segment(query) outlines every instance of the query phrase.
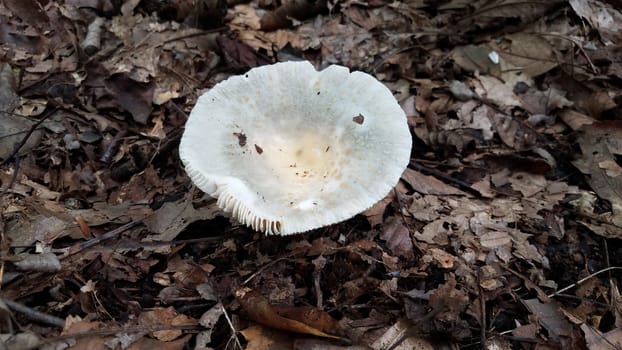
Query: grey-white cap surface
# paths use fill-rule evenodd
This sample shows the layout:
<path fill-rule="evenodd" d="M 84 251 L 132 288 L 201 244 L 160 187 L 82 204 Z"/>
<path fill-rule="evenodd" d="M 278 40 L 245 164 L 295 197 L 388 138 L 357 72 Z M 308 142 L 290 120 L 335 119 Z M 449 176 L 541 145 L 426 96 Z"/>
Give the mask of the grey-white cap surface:
<path fill-rule="evenodd" d="M 412 141 L 405 114 L 388 88 L 369 74 L 349 71 L 346 67 L 332 65 L 318 72 L 309 61 L 279 63 L 252 69 L 244 75 L 234 76 L 216 85 L 199 98 L 188 119 L 180 145 L 180 157 L 191 180 L 203 191 L 216 198 L 219 206 L 242 223 L 267 234 L 285 235 L 302 232 L 343 221 L 367 209 L 385 196 L 398 181 L 409 161 Z"/>

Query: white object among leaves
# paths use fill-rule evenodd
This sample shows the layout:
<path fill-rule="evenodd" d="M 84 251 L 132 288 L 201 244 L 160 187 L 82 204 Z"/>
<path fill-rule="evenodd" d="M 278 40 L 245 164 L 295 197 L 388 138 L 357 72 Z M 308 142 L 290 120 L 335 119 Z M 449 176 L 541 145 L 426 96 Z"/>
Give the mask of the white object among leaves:
<path fill-rule="evenodd" d="M 367 209 L 385 196 L 398 181 L 410 158 L 411 138 L 404 113 L 387 87 L 368 74 L 360 72 L 349 72 L 348 68 L 334 65 L 318 72 L 309 62 L 285 62 L 251 69 L 247 74 L 230 78 L 218 84 L 199 98 L 188 119 L 180 146 L 180 156 L 191 179 L 201 190 L 218 199 L 218 205 L 242 223 L 264 233 L 285 235 L 306 231 L 346 220 Z"/>

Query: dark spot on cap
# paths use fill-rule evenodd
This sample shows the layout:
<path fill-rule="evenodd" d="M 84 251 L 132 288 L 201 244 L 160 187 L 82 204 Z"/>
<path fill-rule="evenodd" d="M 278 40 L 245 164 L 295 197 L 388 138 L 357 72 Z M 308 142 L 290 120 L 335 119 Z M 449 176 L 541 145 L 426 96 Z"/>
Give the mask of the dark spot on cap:
<path fill-rule="evenodd" d="M 320 95 L 320 91 L 319 92 L 318 90 L 317 95 Z"/>
<path fill-rule="evenodd" d="M 243 133 L 233 133 L 233 135 L 237 136 L 238 140 L 238 143 L 240 147 L 242 147 L 246 146 L 247 140 L 247 136 Z"/>
<path fill-rule="evenodd" d="M 365 117 L 361 114 L 358 115 L 352 118 L 353 122 L 358 123 L 356 124 L 362 125 L 364 121 Z"/>
<path fill-rule="evenodd" d="M 330 146 L 327 146 L 326 150 L 325 148 L 325 152 L 328 152 L 330 148 Z"/>
<path fill-rule="evenodd" d="M 256 150 L 258 154 L 262 154 L 263 153 L 263 149 L 259 146 L 256 144 L 254 145 Z"/>

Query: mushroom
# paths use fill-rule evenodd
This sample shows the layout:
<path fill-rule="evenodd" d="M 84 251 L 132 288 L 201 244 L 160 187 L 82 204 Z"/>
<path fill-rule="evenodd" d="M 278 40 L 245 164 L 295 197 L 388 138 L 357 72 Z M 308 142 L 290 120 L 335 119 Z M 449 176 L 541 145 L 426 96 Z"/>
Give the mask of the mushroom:
<path fill-rule="evenodd" d="M 333 65 L 317 72 L 311 63 L 305 61 L 280 63 L 254 68 L 243 75 L 230 77 L 200 96 L 187 121 L 180 145 L 180 157 L 191 180 L 203 191 L 216 198 L 218 206 L 244 224 L 264 233 L 285 235 L 307 231 L 346 220 L 367 209 L 385 196 L 399 180 L 410 159 L 411 137 L 404 113 L 388 88 L 368 74 Z"/>

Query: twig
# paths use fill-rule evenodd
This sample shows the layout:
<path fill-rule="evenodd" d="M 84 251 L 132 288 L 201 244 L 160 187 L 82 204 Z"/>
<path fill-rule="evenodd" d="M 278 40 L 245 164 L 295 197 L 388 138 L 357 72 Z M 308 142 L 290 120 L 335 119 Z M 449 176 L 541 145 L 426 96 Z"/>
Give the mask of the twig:
<path fill-rule="evenodd" d="M 591 69 L 594 74 L 599 74 L 598 68 L 594 65 L 592 61 L 585 51 L 585 50 L 581 44 L 575 40 L 570 37 L 566 35 L 555 33 L 533 32 L 531 33 L 527 32 L 527 34 L 535 34 L 543 36 L 552 36 L 563 39 L 569 41 L 582 53 Z"/>
<path fill-rule="evenodd" d="M 622 270 L 622 267 L 609 267 L 600 270 L 585 277 L 572 284 L 565 287 L 547 296 L 550 298 L 553 297 L 579 285 L 596 276 L 604 272 L 610 271 L 613 270 Z"/>
<path fill-rule="evenodd" d="M 16 144 L 11 154 L 5 158 L 1 163 L 0 161 L 0 166 L 7 164 L 11 159 L 15 159 L 15 167 L 13 175 L 11 180 L 7 187 L 0 192 L 0 197 L 4 195 L 12 187 L 16 180 L 18 175 L 19 169 L 19 152 L 26 143 L 32 134 L 39 126 L 42 123 L 51 116 L 58 110 L 58 107 L 54 106 L 46 112 L 43 115 L 37 122 L 32 125 L 26 134 L 19 143 Z"/>
<path fill-rule="evenodd" d="M 153 46 L 155 47 L 167 44 L 175 41 L 182 40 L 199 36 L 201 36 L 214 33 L 221 32 L 228 30 L 229 28 L 225 26 L 221 27 L 215 28 L 214 29 L 204 30 L 197 32 L 183 35 L 167 39 L 157 44 Z"/>
<path fill-rule="evenodd" d="M 227 311 L 226 310 L 222 304 L 220 304 L 220 306 L 223 312 L 223 314 L 231 330 L 232 334 L 230 340 L 230 342 L 232 338 L 239 349 L 243 349 L 243 348 L 237 336 L 237 331 L 228 315 Z"/>
<path fill-rule="evenodd" d="M 63 259 L 72 256 L 80 252 L 85 249 L 89 248 L 98 244 L 103 241 L 114 237 L 127 230 L 136 226 L 141 223 L 142 223 L 143 219 L 134 220 L 126 224 L 108 232 L 103 234 L 100 236 L 78 244 L 72 247 L 68 255 L 61 258 Z"/>
<path fill-rule="evenodd" d="M 153 325 L 145 326 L 141 325 L 133 326 L 123 325 L 125 326 L 101 329 L 96 329 L 70 334 L 61 335 L 56 337 L 43 339 L 39 344 L 23 349 L 39 349 L 46 344 L 51 344 L 70 339 L 77 339 L 96 336 L 108 336 L 120 333 L 128 334 L 131 333 L 137 333 L 152 332 L 168 330 L 196 331 L 200 331 L 201 327 L 197 325 Z"/>
<path fill-rule="evenodd" d="M 59 108 L 55 106 L 51 108 L 51 109 L 44 113 L 42 117 L 35 123 L 31 127 L 24 137 L 20 142 L 20 143 L 15 146 L 13 152 L 6 158 L 1 162 L 0 161 L 0 166 L 7 164 L 8 162 L 16 156 L 35 130 L 37 129 L 40 124 L 54 114 Z"/>
<path fill-rule="evenodd" d="M 480 325 L 481 329 L 480 340 L 482 345 L 482 348 L 487 349 L 488 347 L 487 343 L 486 330 L 487 326 L 486 317 L 486 306 L 484 298 L 484 292 L 481 286 L 481 270 L 480 270 L 477 277 L 478 281 L 479 296 L 480 314 Z"/>
<path fill-rule="evenodd" d="M 245 280 L 242 283 L 242 285 L 245 285 L 253 279 L 267 268 L 273 265 L 278 262 L 289 259 L 298 254 L 301 252 L 295 251 L 284 256 L 267 263 L 261 267 L 255 272 Z"/>
<path fill-rule="evenodd" d="M 38 321 L 42 323 L 62 329 L 66 323 L 63 319 L 41 312 L 22 304 L 4 298 L 0 300 L 3 302 L 10 308 L 14 311 L 18 312 L 24 315 L 31 320 Z"/>
<path fill-rule="evenodd" d="M 259 269 L 245 280 L 242 283 L 242 285 L 246 285 L 249 281 L 253 279 L 259 274 L 263 271 L 270 266 L 271 266 L 280 261 L 286 260 L 291 256 L 286 256 L 288 257 L 282 257 L 272 261 L 259 268 Z"/>

